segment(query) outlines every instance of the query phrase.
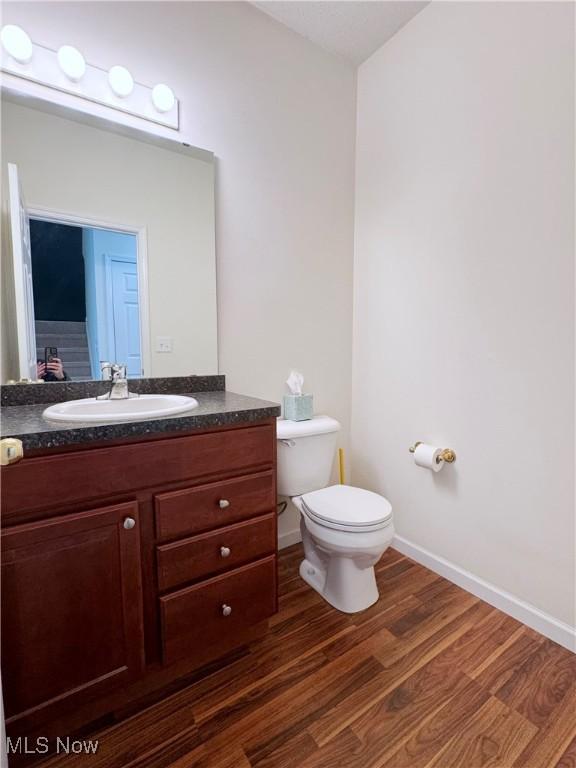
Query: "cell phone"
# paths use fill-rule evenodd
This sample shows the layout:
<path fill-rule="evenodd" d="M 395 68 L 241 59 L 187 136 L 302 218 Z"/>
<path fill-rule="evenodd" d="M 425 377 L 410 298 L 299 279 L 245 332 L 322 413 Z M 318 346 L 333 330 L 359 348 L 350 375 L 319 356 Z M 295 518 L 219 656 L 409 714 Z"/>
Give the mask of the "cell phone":
<path fill-rule="evenodd" d="M 44 360 L 46 367 L 49 362 L 58 357 L 58 347 L 45 347 L 45 351 Z"/>

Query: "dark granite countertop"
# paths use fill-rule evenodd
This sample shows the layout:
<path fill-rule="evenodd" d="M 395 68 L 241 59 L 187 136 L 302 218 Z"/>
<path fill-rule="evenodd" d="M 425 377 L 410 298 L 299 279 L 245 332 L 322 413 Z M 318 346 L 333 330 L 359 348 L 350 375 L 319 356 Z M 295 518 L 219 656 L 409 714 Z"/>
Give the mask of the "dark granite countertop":
<path fill-rule="evenodd" d="M 163 433 L 182 432 L 258 421 L 280 415 L 279 404 L 220 390 L 214 391 L 181 391 L 177 394 L 188 394 L 196 399 L 200 405 L 192 411 L 170 417 L 124 422 L 90 422 L 50 422 L 41 416 L 47 406 L 47 402 L 6 406 L 1 408 L 1 438 L 14 437 L 22 440 L 25 450 L 41 450 L 97 442 L 150 437 Z"/>
<path fill-rule="evenodd" d="M 53 403 L 98 396 L 106 393 L 110 387 L 110 382 L 99 380 L 54 382 L 38 384 L 23 384 L 3 385 L 0 389 L 0 401 L 2 406 L 12 406 Z M 225 390 L 225 375 L 195 375 L 172 377 L 152 377 L 129 380 L 130 393 L 147 394 L 214 392 Z"/>

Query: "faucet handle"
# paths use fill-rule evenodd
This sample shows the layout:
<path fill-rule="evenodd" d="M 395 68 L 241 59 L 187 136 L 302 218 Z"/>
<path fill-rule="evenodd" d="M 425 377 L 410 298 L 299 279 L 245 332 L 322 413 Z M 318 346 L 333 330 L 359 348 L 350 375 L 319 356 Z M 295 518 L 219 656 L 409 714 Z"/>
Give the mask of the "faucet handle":
<path fill-rule="evenodd" d="M 101 373 L 102 380 L 108 380 L 108 381 L 112 380 L 113 368 L 113 363 L 106 361 L 100 361 L 100 365 Z"/>
<path fill-rule="evenodd" d="M 126 374 L 127 368 L 126 364 L 122 363 L 113 363 L 111 367 L 112 375 L 111 379 L 115 380 L 126 379 Z"/>

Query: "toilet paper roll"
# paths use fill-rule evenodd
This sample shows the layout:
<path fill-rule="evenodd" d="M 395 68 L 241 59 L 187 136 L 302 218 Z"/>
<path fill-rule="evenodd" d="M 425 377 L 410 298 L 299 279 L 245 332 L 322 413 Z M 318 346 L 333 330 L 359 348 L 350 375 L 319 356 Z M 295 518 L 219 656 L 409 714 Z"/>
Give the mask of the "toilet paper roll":
<path fill-rule="evenodd" d="M 422 443 L 416 447 L 414 454 L 414 460 L 417 465 L 424 468 L 430 469 L 435 472 L 440 471 L 444 465 L 444 459 L 439 458 L 443 449 L 438 447 L 423 443 Z"/>

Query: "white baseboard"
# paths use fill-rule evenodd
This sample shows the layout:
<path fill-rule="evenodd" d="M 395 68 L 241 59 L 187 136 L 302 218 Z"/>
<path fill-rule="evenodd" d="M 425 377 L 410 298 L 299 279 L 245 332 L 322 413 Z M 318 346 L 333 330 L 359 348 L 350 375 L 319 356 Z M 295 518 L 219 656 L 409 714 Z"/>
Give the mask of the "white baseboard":
<path fill-rule="evenodd" d="M 285 532 L 278 535 L 278 548 L 283 549 L 293 545 L 301 541 L 301 533 L 299 528 L 292 531 Z"/>
<path fill-rule="evenodd" d="M 576 629 L 558 620 L 541 610 L 450 562 L 411 542 L 400 536 L 395 536 L 391 546 L 398 551 L 485 601 L 543 635 L 571 651 L 576 653 Z"/>

